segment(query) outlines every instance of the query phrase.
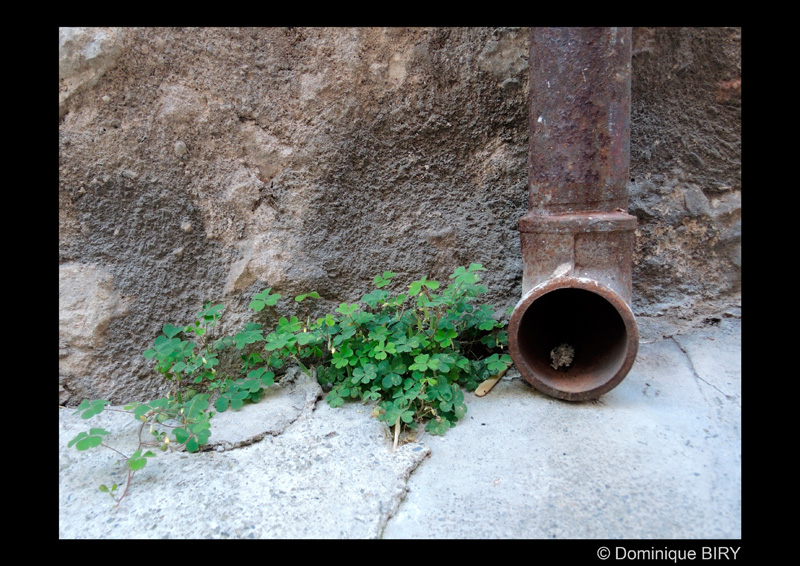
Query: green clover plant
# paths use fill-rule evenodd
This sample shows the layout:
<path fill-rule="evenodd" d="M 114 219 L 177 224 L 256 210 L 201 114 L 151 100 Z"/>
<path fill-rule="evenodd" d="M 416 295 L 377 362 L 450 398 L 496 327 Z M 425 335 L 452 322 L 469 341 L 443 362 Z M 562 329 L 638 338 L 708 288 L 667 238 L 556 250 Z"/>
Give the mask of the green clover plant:
<path fill-rule="evenodd" d="M 388 271 L 374 278 L 375 290 L 363 296 L 359 304 L 340 304 L 332 318 L 320 319 L 308 326 L 309 344 L 326 346 L 322 356 L 309 356 L 315 363 L 318 381 L 329 390 L 326 399 L 332 407 L 342 406 L 347 399 L 377 401 L 377 418 L 395 429 L 395 443 L 401 427 L 413 429 L 423 423 L 430 434 L 443 434 L 467 412 L 462 389 L 473 390 L 485 379 L 504 370 L 512 363 L 509 355 L 502 352 L 508 340 L 502 322 L 495 319 L 493 309 L 487 305 L 475 306 L 473 301 L 488 290 L 480 282 L 480 272 L 485 270 L 479 263 L 454 270 L 447 287 L 442 290 L 439 282 L 422 278 L 409 284 L 405 292 L 393 294 L 386 290 L 395 274 Z M 297 357 L 306 358 L 310 352 L 299 349 Z"/>
<path fill-rule="evenodd" d="M 149 447 L 165 450 L 177 447 L 196 453 L 209 440 L 212 408 L 219 412 L 239 409 L 246 403 L 259 401 L 265 390 L 276 383 L 280 370 L 293 363 L 311 375 L 313 369 L 320 384 L 327 390 L 326 401 L 334 408 L 354 399 L 374 403 L 376 418 L 394 428 L 395 448 L 402 428 L 413 430 L 422 424 L 430 434 L 442 435 L 467 413 L 462 389 L 474 390 L 482 381 L 505 370 L 513 362 L 504 349 L 508 341 L 503 322 L 495 318 L 493 307 L 473 304 L 488 289 L 480 283 L 480 263 L 455 269 L 446 288 L 424 276 L 396 293 L 387 290 L 396 274 L 387 270 L 373 279 L 375 289 L 353 304 L 341 303 L 333 312 L 312 320 L 310 316 L 280 317 L 274 329 L 267 333 L 259 322 L 248 322 L 233 336 L 216 336 L 217 325 L 226 307 L 206 302 L 191 324 L 182 327 L 167 323 L 143 355 L 172 386 L 167 397 L 123 407 L 141 422 L 138 450 L 124 458 L 128 468 L 128 480 L 122 496 L 116 497 L 117 485 L 100 487 L 118 502 L 127 494 L 133 474 L 144 467 L 154 454 Z M 74 437 L 68 444 L 81 451 L 105 445 L 106 430 L 95 427 Z M 253 297 L 248 307 L 256 313 L 277 305 L 282 296 L 266 288 Z M 107 409 L 107 400 L 84 401 L 77 410 L 85 420 Z M 295 296 L 296 303 L 321 297 L 314 291 Z M 152 439 L 142 439 L 146 427 Z"/>
<path fill-rule="evenodd" d="M 111 434 L 103 428 L 95 427 L 76 435 L 67 445 L 81 451 L 100 446 L 106 447 L 120 455 L 127 471 L 127 481 L 122 494 L 117 496 L 118 485 L 114 483 L 109 487 L 104 484 L 99 487 L 100 491 L 107 493 L 119 504 L 128 493 L 134 474 L 146 466 L 147 459 L 157 455 L 147 448 L 154 448 L 162 451 L 182 447 L 189 452 L 197 452 L 209 439 L 211 413 L 207 412 L 207 395 L 195 395 L 183 402 L 177 401 L 174 397 L 157 399 L 144 403 L 132 403 L 124 407 L 121 411 L 131 414 L 140 424 L 138 431 L 138 447 L 132 454 L 125 454 L 104 442 L 104 437 Z M 74 414 L 80 413 L 82 419 L 88 419 L 106 410 L 121 410 L 106 407 L 111 403 L 104 400 L 84 400 L 77 408 Z"/>

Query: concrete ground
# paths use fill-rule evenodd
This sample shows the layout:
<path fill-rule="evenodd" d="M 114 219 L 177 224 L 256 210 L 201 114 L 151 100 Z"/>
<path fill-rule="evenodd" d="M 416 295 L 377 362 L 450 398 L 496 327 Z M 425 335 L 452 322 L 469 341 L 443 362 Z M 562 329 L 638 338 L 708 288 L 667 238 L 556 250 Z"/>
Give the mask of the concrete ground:
<path fill-rule="evenodd" d="M 96 487 L 102 483 L 124 483 L 125 474 L 112 451 L 99 447 L 82 453 L 66 445 L 78 432 L 98 425 L 114 431 L 108 442 L 124 452 L 135 446 L 136 423 L 129 415 L 107 411 L 84 422 L 69 409 L 59 408 L 59 538 L 218 539 L 741 539 L 741 320 L 735 311 L 685 331 L 658 319 L 639 319 L 641 343 L 636 363 L 623 382 L 596 402 L 572 403 L 552 399 L 534 390 L 512 368 L 485 398 L 466 393 L 468 414 L 443 437 L 424 434 L 392 451 L 392 437 L 386 427 L 370 416 L 372 406 L 353 403 L 331 410 L 315 381 L 298 372 L 255 404 L 214 416 L 210 450 L 197 454 L 161 453 L 134 477 L 130 492 L 119 507 Z"/>

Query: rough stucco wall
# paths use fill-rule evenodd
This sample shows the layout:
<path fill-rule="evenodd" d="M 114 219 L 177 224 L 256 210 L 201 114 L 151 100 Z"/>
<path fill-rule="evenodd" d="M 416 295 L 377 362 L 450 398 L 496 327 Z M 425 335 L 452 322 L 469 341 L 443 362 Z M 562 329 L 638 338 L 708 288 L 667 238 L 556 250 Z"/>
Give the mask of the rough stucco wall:
<path fill-rule="evenodd" d="M 488 268 L 489 301 L 501 310 L 519 300 L 521 269 L 517 223 L 527 207 L 527 28 L 253 28 L 96 28 L 60 30 L 59 125 L 60 403 L 100 397 L 117 402 L 151 396 L 160 381 L 141 356 L 163 323 L 186 324 L 206 299 L 227 304 L 226 329 L 239 328 L 251 295 L 268 285 L 285 296 L 281 311 L 292 313 L 294 295 L 314 289 L 322 294 L 319 311 L 362 297 L 375 275 L 389 268 L 405 283 L 424 275 L 442 280 L 456 267 L 478 261 Z M 634 32 L 634 54 L 631 211 L 640 218 L 634 279 L 634 308 L 643 314 L 665 314 L 676 307 L 698 309 L 709 299 L 723 294 L 735 303 L 738 289 L 739 141 L 740 68 L 737 30 L 641 29 Z"/>
<path fill-rule="evenodd" d="M 733 303 L 740 292 L 741 274 L 741 28 L 633 28 L 633 53 L 630 212 L 639 218 L 634 266 L 634 291 L 637 314 L 657 315 L 663 312 L 688 317 L 705 305 Z"/>

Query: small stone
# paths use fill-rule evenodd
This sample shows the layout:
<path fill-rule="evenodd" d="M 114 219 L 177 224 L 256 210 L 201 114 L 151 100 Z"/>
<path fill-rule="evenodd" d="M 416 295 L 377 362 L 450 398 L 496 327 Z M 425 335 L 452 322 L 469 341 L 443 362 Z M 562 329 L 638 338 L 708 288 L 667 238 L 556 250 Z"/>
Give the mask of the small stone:
<path fill-rule="evenodd" d="M 687 211 L 694 216 L 711 216 L 711 211 L 709 201 L 699 186 L 691 184 L 684 189 L 684 204 Z"/>
<path fill-rule="evenodd" d="M 705 168 L 705 164 L 702 158 L 696 153 L 690 152 L 687 157 L 687 161 L 699 168 Z"/>
<path fill-rule="evenodd" d="M 180 158 L 188 153 L 188 149 L 186 145 L 183 141 L 180 140 L 175 142 L 174 147 L 175 154 Z"/>
<path fill-rule="evenodd" d="M 187 221 L 183 221 L 180 226 L 181 230 L 185 232 L 185 233 L 189 233 L 193 230 L 191 229 L 193 228 L 191 223 Z"/>

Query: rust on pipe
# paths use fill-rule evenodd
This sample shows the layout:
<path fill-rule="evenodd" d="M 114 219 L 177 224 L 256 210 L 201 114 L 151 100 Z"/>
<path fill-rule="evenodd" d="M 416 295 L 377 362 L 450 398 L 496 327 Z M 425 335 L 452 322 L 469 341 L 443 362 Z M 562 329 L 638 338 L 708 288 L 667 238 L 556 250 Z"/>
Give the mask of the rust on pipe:
<path fill-rule="evenodd" d="M 522 377 L 537 389 L 553 397 L 576 401 L 594 399 L 616 387 L 629 372 L 638 351 L 639 332 L 631 308 L 631 274 L 636 218 L 627 213 L 630 140 L 631 28 L 530 28 L 530 93 L 529 212 L 519 221 L 523 266 L 523 295 L 509 321 L 509 350 Z"/>

